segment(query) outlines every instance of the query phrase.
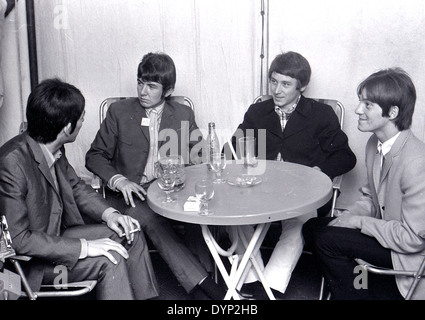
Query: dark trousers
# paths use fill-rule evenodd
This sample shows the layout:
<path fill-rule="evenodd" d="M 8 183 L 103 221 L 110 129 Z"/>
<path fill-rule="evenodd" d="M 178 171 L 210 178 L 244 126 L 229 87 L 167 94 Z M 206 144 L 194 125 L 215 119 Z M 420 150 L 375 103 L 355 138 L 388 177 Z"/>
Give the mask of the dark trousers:
<path fill-rule="evenodd" d="M 324 217 L 329 216 L 331 208 L 332 208 L 332 197 L 326 204 L 321 207 L 317 209 L 317 216 L 320 217 Z"/>
<path fill-rule="evenodd" d="M 188 247 L 183 240 L 177 233 L 173 226 L 174 221 L 163 217 L 157 214 L 151 210 L 145 201 L 141 201 L 136 197 L 134 197 L 136 207 L 134 208 L 125 204 L 124 198 L 120 192 L 115 192 L 107 190 L 106 200 L 115 208 L 124 214 L 129 215 L 139 221 L 144 231 L 178 280 L 188 293 L 203 279 L 209 275 L 208 272 L 213 270 L 211 258 L 207 247 L 201 233 L 201 229 L 199 225 L 191 224 L 184 224 L 191 248 Z"/>
<path fill-rule="evenodd" d="M 79 260 L 75 266 L 70 270 L 62 270 L 53 265 L 46 267 L 44 274 L 43 283 L 61 285 L 65 284 L 58 280 L 58 277 L 64 277 L 63 272 L 66 272 L 66 280 L 69 282 L 75 282 L 87 280 L 99 280 L 96 289 L 96 297 L 100 300 L 143 300 L 152 298 L 158 296 L 159 291 L 153 268 L 147 247 L 143 232 L 136 233 L 133 241 L 131 245 L 127 244 L 126 237 L 121 238 L 112 230 L 103 224 L 93 224 L 67 228 L 61 236 L 75 238 L 84 238 L 87 240 L 92 240 L 104 238 L 110 238 L 120 243 L 125 247 L 129 254 L 129 258 L 126 259 L 114 251 L 109 251 L 115 258 L 119 262 L 115 265 L 108 258 L 103 256 L 95 257 L 89 257 Z"/>
<path fill-rule="evenodd" d="M 378 299 L 393 300 L 403 299 L 398 290 L 394 276 L 385 276 L 368 273 L 364 278 L 366 271 L 360 270 L 354 259 L 359 258 L 377 266 L 388 268 L 393 268 L 391 257 L 391 251 L 381 246 L 375 238 L 363 234 L 357 229 L 338 227 L 328 227 L 327 224 L 334 218 L 313 218 L 305 223 L 302 230 L 304 239 L 307 246 L 312 250 L 313 254 L 316 258 L 329 287 L 332 299 L 339 300 L 374 300 Z"/>

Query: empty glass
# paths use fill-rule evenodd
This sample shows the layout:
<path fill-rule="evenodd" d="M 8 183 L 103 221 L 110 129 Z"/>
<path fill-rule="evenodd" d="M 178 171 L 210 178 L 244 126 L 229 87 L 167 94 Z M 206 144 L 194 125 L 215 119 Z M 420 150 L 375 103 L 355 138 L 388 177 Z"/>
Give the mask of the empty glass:
<path fill-rule="evenodd" d="M 226 180 L 222 178 L 222 173 L 226 166 L 226 157 L 224 153 L 213 153 L 212 157 L 210 165 L 211 165 L 211 169 L 216 173 L 216 177 L 218 177 L 212 182 L 217 183 L 224 183 L 227 181 Z"/>
<path fill-rule="evenodd" d="M 245 167 L 256 167 L 258 163 L 255 153 L 256 138 L 254 137 L 241 137 L 243 138 L 239 138 L 239 144 L 241 156 Z"/>
<path fill-rule="evenodd" d="M 212 213 L 209 209 L 208 201 L 213 198 L 214 194 L 214 188 L 213 184 L 210 180 L 204 179 L 195 183 L 195 189 L 196 197 L 200 200 L 201 204 L 199 211 L 200 216 L 201 215 L 211 215 Z"/>

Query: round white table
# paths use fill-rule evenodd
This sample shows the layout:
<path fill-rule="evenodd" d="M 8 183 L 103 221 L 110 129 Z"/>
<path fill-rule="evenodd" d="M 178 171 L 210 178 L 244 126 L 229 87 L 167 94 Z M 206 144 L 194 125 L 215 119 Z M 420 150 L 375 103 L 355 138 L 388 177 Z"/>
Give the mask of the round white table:
<path fill-rule="evenodd" d="M 251 262 L 260 278 L 263 279 L 261 271 L 256 264 L 254 256 L 259 249 L 271 222 L 288 219 L 312 212 L 329 201 L 332 195 L 332 181 L 324 174 L 318 170 L 302 165 L 287 162 L 259 160 L 257 167 L 247 169 L 239 162 L 232 161 L 227 164 L 225 174 L 229 179 L 244 174 L 256 175 L 263 181 L 255 186 L 243 187 L 227 184 L 214 184 L 215 195 L 209 202 L 209 207 L 213 214 L 208 216 L 200 216 L 196 211 L 184 211 L 184 204 L 189 196 L 195 196 L 194 186 L 196 181 L 205 178 L 214 179 L 214 174 L 208 170 L 205 164 L 186 167 L 186 187 L 172 195 L 177 200 L 170 204 L 164 204 L 165 194 L 154 182 L 149 188 L 147 194 L 147 201 L 152 210 L 165 217 L 179 221 L 201 225 L 204 238 L 209 249 L 228 287 L 225 299 L 238 299 L 236 288 L 247 271 L 248 262 Z M 245 225 L 256 225 L 255 231 L 251 239 L 245 243 L 246 250 L 241 260 L 232 265 L 232 270 L 229 275 L 221 260 L 220 255 L 231 256 L 238 242 L 232 244 L 231 248 L 225 251 L 218 246 L 209 230 L 208 225 L 232 226 L 233 239 L 244 237 L 238 226 Z M 275 299 L 269 287 L 262 281 L 268 296 L 272 299 Z"/>

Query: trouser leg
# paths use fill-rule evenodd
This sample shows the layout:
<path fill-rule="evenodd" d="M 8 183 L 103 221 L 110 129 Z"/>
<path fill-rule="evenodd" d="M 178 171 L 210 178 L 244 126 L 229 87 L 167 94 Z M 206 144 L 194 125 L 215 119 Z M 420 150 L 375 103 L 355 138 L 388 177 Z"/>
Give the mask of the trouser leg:
<path fill-rule="evenodd" d="M 276 245 L 264 270 L 265 278 L 270 286 L 270 287 L 283 293 L 285 292 L 291 278 L 292 273 L 296 266 L 304 248 L 304 242 L 301 230 L 304 222 L 316 215 L 316 211 L 311 213 L 298 217 L 281 221 L 282 229 L 280 237 Z"/>
<path fill-rule="evenodd" d="M 107 258 L 103 256 L 95 257 L 88 257 L 79 261 L 70 271 L 64 266 L 50 264 L 45 267 L 43 282 L 45 284 L 66 285 L 67 282 L 75 282 L 89 280 L 97 280 L 96 293 L 98 299 L 103 300 L 130 300 L 134 299 L 134 295 L 130 283 L 125 259 L 115 252 L 111 252 L 114 256 L 118 263 L 114 264 Z M 67 229 L 62 236 L 91 240 L 112 237 L 114 232 L 104 225 L 98 224 L 99 225 L 80 226 Z"/>
<path fill-rule="evenodd" d="M 157 214 L 150 209 L 146 202 L 135 200 L 136 207 L 134 208 L 126 205 L 121 194 L 109 192 L 107 195 L 107 201 L 118 210 L 123 213 L 131 216 L 139 221 L 144 231 L 178 280 L 188 293 L 203 279 L 209 275 L 199 261 L 192 253 L 184 243 L 182 239 L 174 229 L 171 221 Z M 204 241 L 201 237 L 198 241 Z"/>
<path fill-rule="evenodd" d="M 332 298 L 340 300 L 369 299 L 387 298 L 392 299 L 401 299 L 393 276 L 378 276 L 371 274 L 367 274 L 367 284 L 361 283 L 357 277 L 361 276 L 354 258 L 359 258 L 376 265 L 388 268 L 392 268 L 391 251 L 381 246 L 376 239 L 363 234 L 357 229 L 337 227 L 328 227 L 327 225 L 333 218 L 313 218 L 306 223 L 303 228 L 303 235 L 306 242 L 311 248 L 318 261 L 324 275 L 330 287 Z M 384 286 L 385 290 L 381 289 Z"/>
<path fill-rule="evenodd" d="M 132 245 L 128 250 L 129 256 L 127 260 L 127 267 L 130 281 L 134 295 L 137 300 L 144 300 L 159 296 L 159 288 L 150 256 L 143 231 L 136 233 Z"/>

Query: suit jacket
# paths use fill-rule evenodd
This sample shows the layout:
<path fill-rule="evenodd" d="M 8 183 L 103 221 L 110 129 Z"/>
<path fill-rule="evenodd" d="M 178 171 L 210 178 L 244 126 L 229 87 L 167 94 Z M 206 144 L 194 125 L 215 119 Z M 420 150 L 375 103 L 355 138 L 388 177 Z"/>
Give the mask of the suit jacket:
<path fill-rule="evenodd" d="M 356 165 L 356 158 L 349 146 L 347 137 L 340 127 L 339 121 L 333 109 L 329 106 L 301 96 L 297 107 L 291 116 L 283 132 L 282 131 L 279 117 L 276 113 L 273 99 L 251 105 L 245 114 L 243 122 L 239 125 L 238 129 L 243 131 L 244 135 L 254 135 L 257 139 L 257 152 L 260 157 L 262 156 L 261 148 L 265 145 L 265 158 L 269 160 L 275 160 L 280 151 L 283 160 L 313 167 L 317 166 L 332 179 L 336 176 L 350 171 Z M 232 139 L 232 143 L 236 151 L 237 138 L 241 135 L 237 130 Z M 266 132 L 265 140 L 258 132 L 262 129 Z"/>
<path fill-rule="evenodd" d="M 10 140 L 0 148 L 0 212 L 6 214 L 14 247 L 18 254 L 28 255 L 34 258 L 29 262 L 29 270 L 28 279 L 32 288 L 37 291 L 43 278 L 43 265 L 46 260 L 56 264 L 64 265 L 70 269 L 77 263 L 81 249 L 80 239 L 76 239 L 61 237 L 61 233 L 64 229 L 72 226 L 84 224 L 81 212 L 95 221 L 100 222 L 103 211 L 109 207 L 99 194 L 95 192 L 79 178 L 65 156 L 65 150 L 62 149 L 62 157 L 56 162 L 55 167 L 59 190 L 55 187 L 52 176 L 40 146 L 26 132 Z"/>
<path fill-rule="evenodd" d="M 377 137 L 373 134 L 366 145 L 367 185 L 361 189 L 362 195 L 360 199 L 347 209 L 353 214 L 362 216 L 362 223 L 361 232 L 375 238 L 383 247 L 391 249 L 393 265 L 395 269 L 408 270 L 417 270 L 425 255 L 425 144 L 415 137 L 410 130 L 402 131 L 393 145 L 390 152 L 386 155 L 380 179 L 374 179 L 374 160 L 377 155 Z M 402 295 L 406 296 L 409 287 L 414 279 L 405 277 L 396 277 L 398 287 Z M 425 299 L 425 283 L 421 280 L 415 292 L 414 299 Z"/>
<path fill-rule="evenodd" d="M 141 125 L 142 119 L 147 117 L 145 110 L 140 104 L 137 98 L 129 98 L 112 104 L 108 110 L 107 115 L 100 128 L 86 156 L 86 167 L 106 182 L 114 175 L 121 174 L 133 182 L 140 183 L 147 161 L 149 150 L 149 127 Z M 159 141 L 158 145 L 160 152 L 165 150 L 167 154 L 181 154 L 184 158 L 186 163 L 193 162 L 198 162 L 202 145 L 202 134 L 198 128 L 193 111 L 188 107 L 173 101 L 166 101 L 163 111 L 159 131 Z"/>

